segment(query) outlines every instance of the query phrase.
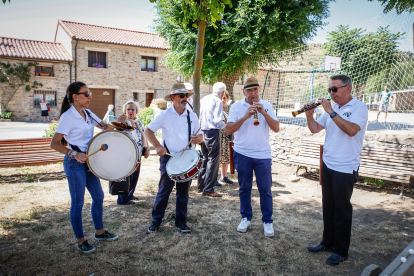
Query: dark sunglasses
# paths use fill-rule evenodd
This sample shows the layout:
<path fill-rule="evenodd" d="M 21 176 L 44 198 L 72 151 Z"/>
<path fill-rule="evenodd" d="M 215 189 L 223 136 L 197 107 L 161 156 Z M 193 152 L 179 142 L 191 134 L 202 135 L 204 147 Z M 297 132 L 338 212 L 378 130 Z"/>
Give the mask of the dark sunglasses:
<path fill-rule="evenodd" d="M 331 88 L 328 88 L 328 93 L 331 93 L 331 91 L 335 93 L 337 92 L 339 88 L 342 88 L 348 85 L 342 85 L 344 86 L 336 87 L 335 86 Z"/>
<path fill-rule="evenodd" d="M 179 95 L 181 99 L 182 98 L 187 97 L 187 98 L 191 95 L 188 93 L 178 93 L 180 94 L 176 94 L 174 95 Z"/>
<path fill-rule="evenodd" d="M 129 108 L 125 110 L 130 111 L 135 111 L 137 109 L 132 108 L 132 109 Z"/>
<path fill-rule="evenodd" d="M 84 94 L 86 98 L 87 97 L 88 97 L 92 95 L 92 92 L 88 92 L 90 91 L 86 92 L 82 92 L 74 93 L 75 94 Z"/>

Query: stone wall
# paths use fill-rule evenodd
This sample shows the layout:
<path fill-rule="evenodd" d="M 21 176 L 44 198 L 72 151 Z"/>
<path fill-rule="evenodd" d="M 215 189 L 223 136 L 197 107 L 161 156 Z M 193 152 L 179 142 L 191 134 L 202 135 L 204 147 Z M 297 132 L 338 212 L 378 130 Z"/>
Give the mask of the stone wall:
<path fill-rule="evenodd" d="M 57 91 L 57 107 L 51 107 L 49 114 L 51 119 L 57 119 L 60 113 L 60 107 L 66 92 L 66 89 L 69 84 L 69 65 L 66 63 L 54 63 L 53 67 L 54 73 L 54 77 L 49 77 L 35 76 L 34 72 L 35 68 L 33 66 L 33 76 L 30 78 L 30 82 L 37 81 L 43 84 L 43 87 L 39 88 L 39 90 L 44 90 Z M 13 118 L 18 120 L 27 121 L 40 121 L 44 119 L 41 116 L 41 111 L 39 106 L 35 107 L 33 98 L 34 90 L 26 92 L 24 87 L 23 87 L 17 91 L 8 105 L 7 110 L 13 111 Z M 5 103 L 12 93 L 8 85 L 4 84 L 0 84 L 2 87 L 6 87 L 10 92 L 6 93 L 5 98 L 1 100 Z M 16 64 L 21 62 L 20 60 L 6 59 L 0 59 L 1 62 L 17 63 Z M 27 61 L 22 61 L 27 64 Z"/>
<path fill-rule="evenodd" d="M 146 93 L 153 93 L 157 89 L 169 89 L 172 84 L 177 82 L 177 78 L 178 74 L 174 72 L 160 63 L 162 56 L 168 52 L 166 50 L 111 44 L 83 41 L 79 41 L 77 48 L 77 80 L 84 82 L 91 88 L 115 89 L 115 104 L 116 108 L 115 113 L 120 114 L 123 104 L 128 100 L 133 98 L 133 92 L 138 93 L 138 100 L 141 107 L 145 107 Z M 88 50 L 107 52 L 107 68 L 103 68 L 97 69 L 93 67 L 88 67 Z M 157 58 L 155 72 L 141 71 L 141 56 L 151 56 Z M 210 93 L 211 87 L 207 85 L 201 85 L 201 95 L 203 96 Z M 75 55 L 75 41 L 72 41 L 72 46 L 73 58 Z M 72 81 L 74 81 L 74 72 Z"/>
<path fill-rule="evenodd" d="M 288 163 L 288 159 L 298 155 L 300 150 L 301 143 L 303 139 L 311 139 L 320 141 L 323 145 L 325 138 L 325 130 L 315 134 L 312 134 L 307 127 L 296 126 L 294 125 L 280 124 L 280 131 L 277 133 L 271 132 L 270 138 L 270 142 L 272 149 L 272 155 L 273 161 L 281 163 Z M 364 140 L 364 145 L 372 147 L 396 147 L 401 148 L 414 149 L 414 135 L 405 135 L 370 132 L 365 133 Z"/>

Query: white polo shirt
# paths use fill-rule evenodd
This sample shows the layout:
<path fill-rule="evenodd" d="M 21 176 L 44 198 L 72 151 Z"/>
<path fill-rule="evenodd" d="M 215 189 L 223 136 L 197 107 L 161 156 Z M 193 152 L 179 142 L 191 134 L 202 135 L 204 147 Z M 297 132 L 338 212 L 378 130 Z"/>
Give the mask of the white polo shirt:
<path fill-rule="evenodd" d="M 258 113 L 258 119 L 260 124 L 257 126 L 254 125 L 254 116 L 252 116 L 244 122 L 238 130 L 234 134 L 234 150 L 240 154 L 244 155 L 251 158 L 264 159 L 271 159 L 271 147 L 269 141 L 269 126 L 262 114 Z M 236 122 L 242 118 L 246 113 L 247 110 L 251 105 L 244 99 L 232 104 L 227 122 Z M 265 110 L 274 120 L 278 120 L 271 104 L 264 100 L 260 99 L 259 102 L 263 106 Z"/>
<path fill-rule="evenodd" d="M 329 169 L 344 173 L 353 173 L 353 171 L 357 171 L 360 163 L 360 154 L 362 150 L 364 135 L 367 127 L 368 115 L 368 108 L 364 103 L 354 98 L 341 108 L 340 109 L 338 104 L 332 105 L 333 110 L 338 114 L 335 116 L 339 116 L 347 121 L 360 125 L 360 130 L 356 135 L 352 137 L 348 135 L 339 128 L 326 112 L 317 120 L 317 123 L 324 127 L 326 130 L 326 134 L 323 155 L 323 161 Z"/>
<path fill-rule="evenodd" d="M 171 154 L 174 155 L 178 152 L 183 150 L 189 142 L 188 132 L 187 113 L 187 108 L 180 116 L 175 110 L 174 106 L 172 106 L 166 110 L 160 112 L 151 122 L 148 127 L 151 131 L 155 132 L 161 128 L 162 129 L 163 139 L 162 145 L 164 146 L 166 144 Z M 191 134 L 195 134 L 199 127 L 199 123 L 197 115 L 193 112 L 189 111 L 190 115 L 191 129 Z M 200 132 L 197 134 L 201 134 L 201 130 Z"/>
<path fill-rule="evenodd" d="M 57 133 L 63 134 L 66 141 L 70 144 L 78 146 L 81 151 L 86 152 L 87 147 L 89 143 L 93 136 L 94 126 L 102 121 L 93 113 L 88 109 L 87 110 L 91 116 L 93 116 L 95 120 L 93 120 L 86 114 L 85 109 L 83 111 L 86 117 L 86 121 L 83 118 L 75 108 L 73 104 L 60 118 L 59 124 L 56 130 L 56 134 Z M 68 145 L 69 149 L 71 147 Z"/>

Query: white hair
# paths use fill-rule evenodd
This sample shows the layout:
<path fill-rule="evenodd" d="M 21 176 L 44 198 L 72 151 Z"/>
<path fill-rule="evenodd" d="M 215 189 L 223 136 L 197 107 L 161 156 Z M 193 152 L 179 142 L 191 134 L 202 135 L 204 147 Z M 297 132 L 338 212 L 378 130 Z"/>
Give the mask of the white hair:
<path fill-rule="evenodd" d="M 127 105 L 131 104 L 135 105 L 137 110 L 136 109 L 137 113 L 138 113 L 140 109 L 139 104 L 140 103 L 138 103 L 133 100 L 128 100 L 123 106 L 123 112 L 126 113 L 126 111 Z"/>

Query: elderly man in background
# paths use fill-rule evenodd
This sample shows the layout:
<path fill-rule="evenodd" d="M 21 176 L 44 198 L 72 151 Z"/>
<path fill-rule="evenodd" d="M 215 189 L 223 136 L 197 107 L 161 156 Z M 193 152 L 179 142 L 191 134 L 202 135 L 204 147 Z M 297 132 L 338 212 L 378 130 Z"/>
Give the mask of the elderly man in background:
<path fill-rule="evenodd" d="M 272 176 L 271 169 L 272 165 L 271 148 L 269 141 L 269 129 L 275 132 L 279 132 L 279 123 L 271 103 L 263 100 L 259 97 L 260 88 L 258 80 L 252 76 L 245 82 L 243 91 L 245 98 L 233 104 L 228 117 L 226 127 L 226 135 L 234 133 L 234 147 L 233 159 L 238 175 L 239 187 L 240 209 L 242 219 L 237 228 L 237 232 L 247 232 L 247 229 L 251 227 L 251 220 L 253 216 L 251 202 L 251 194 L 253 183 L 253 170 L 255 174 L 257 186 L 260 194 L 260 204 L 264 231 L 264 235 L 268 237 L 273 237 L 274 233 L 272 216 L 273 212 L 273 201 L 271 192 L 272 182 Z M 254 124 L 256 118 L 259 124 Z M 251 116 L 255 114 L 254 118 Z"/>
<path fill-rule="evenodd" d="M 189 98 L 187 100 L 187 106 L 186 104 L 187 109 L 191 110 L 189 111 L 194 111 L 193 102 L 193 87 L 191 83 L 184 83 L 185 86 L 187 90 L 190 94 Z"/>
<path fill-rule="evenodd" d="M 213 93 L 204 97 L 203 98 L 200 103 L 200 124 L 203 135 L 203 143 L 201 144 L 201 148 L 204 158 L 203 163 L 203 167 L 200 171 L 198 179 L 198 187 L 197 192 L 204 194 L 202 196 L 221 197 L 222 195 L 214 191 L 214 186 L 218 185 L 221 186 L 217 181 L 220 157 L 220 131 L 224 126 L 225 124 L 222 119 L 223 117 L 223 111 L 222 100 L 224 93 L 226 90 L 226 86 L 223 82 L 218 82 L 213 85 Z"/>
<path fill-rule="evenodd" d="M 364 135 L 367 127 L 368 111 L 366 104 L 352 97 L 351 91 L 352 87 L 351 78 L 345 75 L 336 75 L 331 77 L 328 91 L 335 104 L 331 105 L 330 101 L 322 98 L 318 100 L 326 111 L 316 122 L 313 117 L 314 108 L 305 112 L 309 130 L 313 133 L 317 133 L 326 128 L 326 134 L 323 155 L 323 162 L 321 171 L 322 189 L 323 219 L 324 225 L 323 238 L 319 245 L 307 247 L 309 251 L 315 253 L 323 251 L 334 252 L 325 262 L 330 265 L 336 265 L 348 259 L 348 252 L 350 244 L 353 207 L 350 201 L 353 191 L 353 187 L 357 180 L 359 167 Z"/>

